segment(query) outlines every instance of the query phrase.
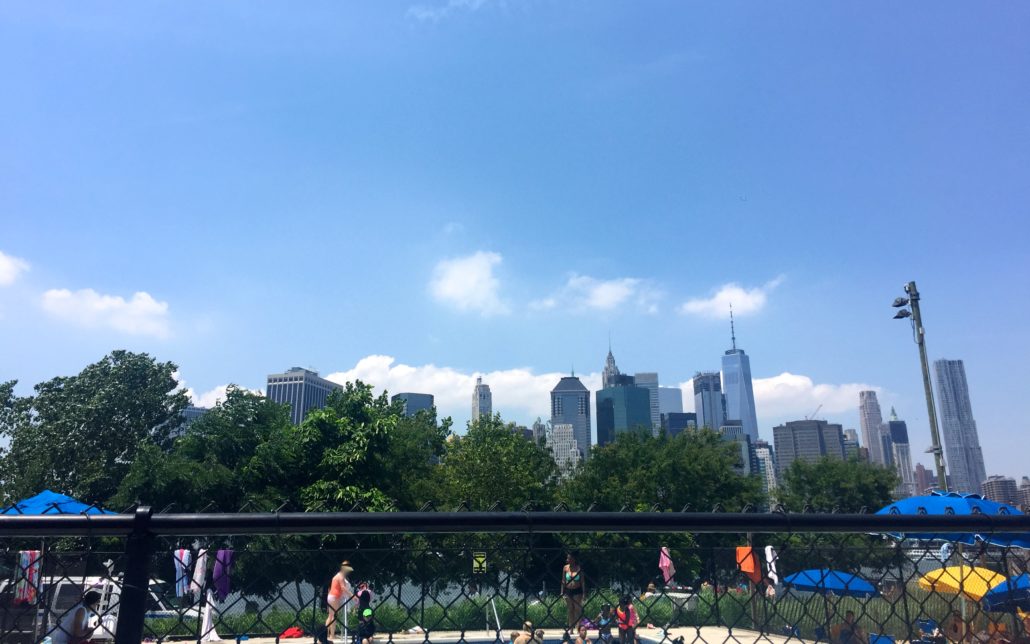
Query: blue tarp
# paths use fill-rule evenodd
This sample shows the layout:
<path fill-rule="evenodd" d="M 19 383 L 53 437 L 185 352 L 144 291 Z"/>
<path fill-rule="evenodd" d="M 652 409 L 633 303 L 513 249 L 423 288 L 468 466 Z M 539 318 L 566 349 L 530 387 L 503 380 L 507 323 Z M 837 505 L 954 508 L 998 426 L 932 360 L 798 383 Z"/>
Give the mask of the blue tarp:
<path fill-rule="evenodd" d="M 905 498 L 890 504 L 877 512 L 877 514 L 898 515 L 970 515 L 974 514 L 995 515 L 1019 515 L 1023 513 L 1014 506 L 985 499 L 981 495 L 933 491 L 928 495 Z M 1030 548 L 1030 540 L 1027 535 L 1007 534 L 990 535 L 986 534 L 952 533 L 925 534 L 919 533 L 893 534 L 889 535 L 901 539 L 952 541 L 974 546 L 978 539 L 995 545 L 1023 547 Z"/>
<path fill-rule="evenodd" d="M 47 490 L 32 497 L 21 501 L 10 507 L 0 511 L 0 514 L 11 515 L 87 514 L 93 515 L 100 514 L 114 514 L 113 512 L 91 505 L 85 504 L 70 497 Z"/>
<path fill-rule="evenodd" d="M 869 581 L 849 573 L 827 569 L 809 569 L 784 577 L 784 585 L 800 591 L 827 593 L 832 593 L 840 596 L 867 597 L 878 596 L 878 591 Z"/>
<path fill-rule="evenodd" d="M 992 611 L 999 611 L 1014 612 L 1016 608 L 1025 611 L 1030 611 L 1030 574 L 1024 573 L 995 586 L 983 596 L 982 601 L 985 610 Z"/>

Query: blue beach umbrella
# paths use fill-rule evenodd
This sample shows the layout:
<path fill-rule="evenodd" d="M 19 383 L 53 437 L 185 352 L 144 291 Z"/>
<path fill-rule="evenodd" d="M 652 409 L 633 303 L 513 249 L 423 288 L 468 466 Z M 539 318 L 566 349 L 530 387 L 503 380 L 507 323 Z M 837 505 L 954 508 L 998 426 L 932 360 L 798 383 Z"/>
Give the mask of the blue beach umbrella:
<path fill-rule="evenodd" d="M 982 597 L 981 602 L 986 611 L 998 611 L 1013 612 L 1017 609 L 1024 611 L 1030 611 L 1030 574 L 1024 573 L 1007 580 L 995 586 Z"/>
<path fill-rule="evenodd" d="M 19 515 L 86 514 L 92 515 L 103 514 L 114 514 L 111 511 L 83 503 L 68 496 L 56 493 L 49 490 L 44 491 L 32 497 L 23 500 L 1 511 L 0 514 L 9 515 Z"/>
<path fill-rule="evenodd" d="M 876 596 L 880 593 L 873 584 L 862 578 L 849 573 L 827 569 L 809 569 L 784 577 L 784 584 L 788 587 L 804 592 L 831 593 L 840 596 L 862 597 L 867 598 Z"/>

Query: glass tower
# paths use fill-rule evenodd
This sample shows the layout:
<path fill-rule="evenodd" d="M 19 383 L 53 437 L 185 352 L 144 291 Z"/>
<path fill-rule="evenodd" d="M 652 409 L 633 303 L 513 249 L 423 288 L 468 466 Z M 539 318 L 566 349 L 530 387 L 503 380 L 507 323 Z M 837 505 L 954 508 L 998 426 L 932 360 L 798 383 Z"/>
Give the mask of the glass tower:
<path fill-rule="evenodd" d="M 980 493 L 982 485 L 987 478 L 976 423 L 973 417 L 963 361 L 942 359 L 934 362 L 942 430 L 946 450 L 948 470 L 953 482 L 953 491 L 965 493 Z"/>
<path fill-rule="evenodd" d="M 568 425 L 572 427 L 572 437 L 584 458 L 588 455 L 591 443 L 590 393 L 577 376 L 571 375 L 562 378 L 550 392 L 551 400 L 551 422 L 552 428 L 562 425 Z"/>

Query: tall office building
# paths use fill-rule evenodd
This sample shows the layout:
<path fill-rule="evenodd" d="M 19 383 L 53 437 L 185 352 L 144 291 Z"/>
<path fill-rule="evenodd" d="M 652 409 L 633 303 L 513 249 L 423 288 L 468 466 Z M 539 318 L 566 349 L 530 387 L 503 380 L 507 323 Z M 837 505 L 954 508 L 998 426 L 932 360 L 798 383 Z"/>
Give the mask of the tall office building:
<path fill-rule="evenodd" d="M 658 374 L 654 372 L 640 372 L 635 374 L 634 379 L 637 386 L 648 390 L 649 394 L 650 414 L 651 419 L 652 433 L 656 436 L 660 428 L 660 414 L 659 385 Z"/>
<path fill-rule="evenodd" d="M 683 413 L 683 393 L 681 388 L 677 387 L 659 387 L 658 391 L 659 397 L 659 410 L 660 414 L 677 413 Z"/>
<path fill-rule="evenodd" d="M 190 405 L 183 409 L 180 415 L 180 422 L 178 426 L 169 433 L 169 438 L 176 438 L 185 434 L 189 427 L 194 422 L 202 417 L 211 410 L 209 408 Z"/>
<path fill-rule="evenodd" d="M 552 425 L 549 438 L 547 442 L 551 449 L 553 458 L 562 478 L 568 478 L 583 459 L 584 446 L 580 445 L 575 437 L 575 427 L 571 424 L 560 423 Z"/>
<path fill-rule="evenodd" d="M 942 431 L 946 449 L 948 470 L 955 486 L 948 488 L 959 492 L 978 492 L 987 477 L 976 424 L 973 416 L 964 366 L 961 360 L 940 359 L 934 362 Z"/>
<path fill-rule="evenodd" d="M 699 427 L 706 427 L 717 431 L 722 426 L 726 423 L 727 418 L 726 409 L 726 401 L 721 389 L 721 380 L 719 372 L 697 372 L 694 377 L 692 383 L 694 392 L 695 410 Z"/>
<path fill-rule="evenodd" d="M 775 461 L 775 453 L 773 447 L 765 440 L 759 439 L 755 445 L 755 453 L 759 468 L 759 473 L 763 482 L 763 489 L 767 495 L 777 488 L 777 477 Z"/>
<path fill-rule="evenodd" d="M 664 429 L 669 437 L 673 437 L 687 431 L 697 429 L 697 417 L 695 413 L 670 412 L 662 414 L 662 429 Z"/>
<path fill-rule="evenodd" d="M 914 477 L 917 495 L 922 495 L 927 493 L 931 490 L 936 488 L 937 484 L 937 480 L 933 472 L 924 467 L 922 463 L 918 463 L 915 468 L 914 473 Z"/>
<path fill-rule="evenodd" d="M 845 454 L 846 458 L 856 458 L 861 460 L 862 450 L 857 432 L 854 428 L 843 429 L 843 431 Z"/>
<path fill-rule="evenodd" d="M 738 474 L 746 476 L 759 473 L 760 469 L 755 446 L 740 424 L 728 424 L 720 427 L 719 433 L 724 440 L 736 443 L 740 451 L 740 460 L 734 469 Z"/>
<path fill-rule="evenodd" d="M 475 386 L 472 397 L 472 402 L 471 421 L 474 422 L 481 417 L 488 418 L 492 416 L 492 394 L 489 385 L 483 383 L 481 377 L 477 377 Z"/>
<path fill-rule="evenodd" d="M 578 377 L 573 375 L 562 377 L 550 392 L 551 402 L 551 421 L 552 429 L 559 424 L 567 424 L 573 427 L 573 435 L 584 459 L 588 455 L 591 445 L 590 392 L 582 383 Z"/>
<path fill-rule="evenodd" d="M 651 412 L 649 391 L 641 387 L 637 387 L 632 376 L 618 375 L 608 382 L 611 386 L 604 388 L 596 393 L 597 445 L 605 445 L 613 442 L 618 434 L 631 431 L 640 431 L 651 435 Z"/>
<path fill-rule="evenodd" d="M 897 498 L 905 498 L 916 495 L 916 484 L 913 469 L 909 439 L 905 421 L 899 420 L 892 406 L 888 426 L 893 452 L 893 457 L 892 461 L 899 476 L 899 484 L 896 491 Z"/>
<path fill-rule="evenodd" d="M 1016 505 L 1019 501 L 1019 497 L 1018 490 L 1015 479 L 1011 477 L 992 475 L 985 480 L 982 485 L 981 490 L 984 497 L 992 501 Z"/>
<path fill-rule="evenodd" d="M 790 421 L 774 428 L 774 444 L 777 468 L 777 476 L 780 480 L 792 462 L 799 459 L 814 463 L 825 457 L 842 461 L 845 457 L 843 433 L 841 425 L 828 423 L 824 420 L 809 420 Z"/>
<path fill-rule="evenodd" d="M 610 345 L 606 359 L 604 368 L 602 374 L 602 388 L 608 388 L 614 385 L 617 377 L 620 376 L 620 372 L 617 366 Z"/>
<path fill-rule="evenodd" d="M 543 439 L 545 442 L 547 438 L 547 426 L 539 416 L 531 426 L 533 442 L 539 445 Z M 587 434 L 589 437 L 589 426 Z"/>
<path fill-rule="evenodd" d="M 403 414 L 406 416 L 414 416 L 418 411 L 431 410 L 434 408 L 434 396 L 430 394 L 406 392 L 402 392 L 396 394 L 391 397 L 391 402 L 401 402 L 403 406 Z"/>
<path fill-rule="evenodd" d="M 745 352 L 736 346 L 735 334 L 731 310 L 731 349 L 726 351 L 722 358 L 722 390 L 725 398 L 726 418 L 739 420 L 745 432 L 750 438 L 752 442 L 756 442 L 759 438 L 752 379 L 749 359 Z"/>
<path fill-rule="evenodd" d="M 888 463 L 889 456 L 884 453 L 883 430 L 883 422 L 881 410 L 875 391 L 860 391 L 859 396 L 859 402 L 860 424 L 862 432 L 862 441 L 869 452 L 870 461 L 882 465 Z"/>
<path fill-rule="evenodd" d="M 266 397 L 273 402 L 290 405 L 291 411 L 291 423 L 300 424 L 309 411 L 324 407 L 331 391 L 343 389 L 340 385 L 322 378 L 314 371 L 298 367 L 294 367 L 284 373 L 278 374 L 270 374 L 267 378 L 267 386 Z"/>
<path fill-rule="evenodd" d="M 1017 498 L 1018 504 L 1023 511 L 1026 512 L 1030 511 L 1030 478 L 1023 476 L 1021 482 L 1021 483 L 1017 490 Z"/>

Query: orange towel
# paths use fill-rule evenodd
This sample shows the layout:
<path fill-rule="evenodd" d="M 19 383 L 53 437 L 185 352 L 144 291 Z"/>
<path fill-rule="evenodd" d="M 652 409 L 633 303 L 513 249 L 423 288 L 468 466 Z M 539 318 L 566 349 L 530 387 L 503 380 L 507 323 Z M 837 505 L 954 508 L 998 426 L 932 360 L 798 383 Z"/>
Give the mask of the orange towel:
<path fill-rule="evenodd" d="M 748 577 L 753 583 L 758 583 L 762 581 L 763 576 L 760 563 L 752 547 L 748 546 L 738 546 L 736 549 L 736 556 L 738 569 Z"/>

